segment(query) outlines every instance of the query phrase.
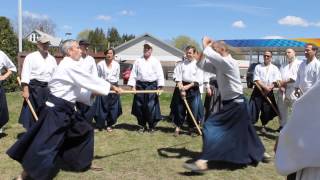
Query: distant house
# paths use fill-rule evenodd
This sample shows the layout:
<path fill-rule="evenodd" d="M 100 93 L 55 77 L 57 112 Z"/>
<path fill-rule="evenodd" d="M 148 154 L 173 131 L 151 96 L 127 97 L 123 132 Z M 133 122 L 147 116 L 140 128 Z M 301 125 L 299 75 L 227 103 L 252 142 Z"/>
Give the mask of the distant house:
<path fill-rule="evenodd" d="M 174 66 L 176 62 L 181 60 L 181 59 L 184 54 L 184 52 L 167 43 L 164 42 L 147 33 L 144 34 L 123 44 L 118 46 L 115 48 L 116 56 L 116 60 L 119 60 L 121 62 L 125 62 L 120 64 L 122 64 L 121 71 L 130 64 L 132 64 L 135 60 L 143 55 L 143 46 L 146 42 L 147 43 L 151 44 L 153 48 L 153 52 L 152 55 L 158 59 L 161 63 L 163 67 L 164 73 L 167 79 L 171 77 Z"/>
<path fill-rule="evenodd" d="M 58 47 L 59 46 L 62 39 L 60 38 L 54 37 L 46 33 L 39 30 L 35 30 L 33 31 L 28 35 L 24 38 L 33 43 L 36 43 L 39 37 L 43 36 L 47 36 L 50 40 L 51 46 L 56 47 Z"/>

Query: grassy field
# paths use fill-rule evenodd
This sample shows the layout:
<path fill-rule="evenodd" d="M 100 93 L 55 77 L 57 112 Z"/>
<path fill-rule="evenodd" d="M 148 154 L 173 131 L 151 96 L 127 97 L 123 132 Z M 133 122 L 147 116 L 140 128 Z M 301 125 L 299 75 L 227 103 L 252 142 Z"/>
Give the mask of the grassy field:
<path fill-rule="evenodd" d="M 89 171 L 81 173 L 76 173 L 61 171 L 55 179 L 65 179 L 76 180 L 81 179 L 85 180 L 102 179 L 166 179 L 214 179 L 259 179 L 263 180 L 270 179 L 284 179 L 276 173 L 273 161 L 267 164 L 261 163 L 256 167 L 249 166 L 240 168 L 222 167 L 215 167 L 203 174 L 190 173 L 182 168 L 182 164 L 189 159 L 196 158 L 201 150 L 202 140 L 200 136 L 194 137 L 186 135 L 182 135 L 178 137 L 173 137 L 174 128 L 170 121 L 161 121 L 156 132 L 152 134 L 148 133 L 140 134 L 136 131 L 138 128 L 135 117 L 130 115 L 132 100 L 132 95 L 125 95 L 121 97 L 124 113 L 119 119 L 114 131 L 110 133 L 103 131 L 95 133 L 95 156 L 94 163 L 100 166 L 104 167 L 104 171 L 97 172 Z M 14 178 L 21 170 L 20 165 L 5 154 L 6 150 L 17 140 L 17 135 L 25 130 L 21 127 L 17 122 L 21 107 L 22 101 L 19 93 L 8 93 L 7 98 L 9 106 L 10 116 L 10 121 L 5 128 L 6 135 L 0 139 L 0 179 L 5 180 Z M 278 122 L 275 120 L 269 123 L 270 130 L 267 135 L 260 136 L 269 154 L 274 155 L 273 150 L 274 140 L 277 134 L 273 129 L 278 129 Z M 171 98 L 171 94 L 165 93 L 161 95 L 161 110 L 163 115 L 168 115 L 169 111 L 169 106 Z"/>

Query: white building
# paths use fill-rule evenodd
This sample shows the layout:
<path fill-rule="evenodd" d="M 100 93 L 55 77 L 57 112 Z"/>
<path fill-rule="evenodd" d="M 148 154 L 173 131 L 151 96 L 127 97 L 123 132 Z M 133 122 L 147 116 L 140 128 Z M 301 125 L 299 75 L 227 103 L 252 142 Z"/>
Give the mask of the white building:
<path fill-rule="evenodd" d="M 35 30 L 33 31 L 28 35 L 24 38 L 33 43 L 37 43 L 38 38 L 42 36 L 45 36 L 49 38 L 50 40 L 51 46 L 56 47 L 58 47 L 59 46 L 62 39 L 60 38 L 54 37 L 50 35 L 39 30 Z"/>

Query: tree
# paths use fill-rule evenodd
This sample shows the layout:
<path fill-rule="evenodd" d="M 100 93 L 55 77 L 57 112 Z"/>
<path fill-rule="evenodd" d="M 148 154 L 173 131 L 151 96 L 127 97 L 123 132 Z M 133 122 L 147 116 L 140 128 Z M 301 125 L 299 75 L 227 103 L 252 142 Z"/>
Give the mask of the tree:
<path fill-rule="evenodd" d="M 33 31 L 37 29 L 41 31 L 51 35 L 54 36 L 56 31 L 56 26 L 55 22 L 51 19 L 47 17 L 43 18 L 37 18 L 29 16 L 23 16 L 22 21 L 22 30 L 23 28 L 22 36 L 25 37 L 31 33 Z M 14 31 L 18 34 L 18 23 L 16 22 L 14 27 Z"/>
<path fill-rule="evenodd" d="M 92 31 L 89 29 L 88 29 L 81 31 L 77 36 L 77 40 L 88 40 L 89 36 L 89 33 Z"/>
<path fill-rule="evenodd" d="M 131 34 L 130 35 L 126 34 L 123 34 L 121 38 L 122 39 L 122 43 L 124 43 L 130 40 L 135 38 L 135 35 Z"/>
<path fill-rule="evenodd" d="M 111 47 L 115 47 L 121 44 L 122 42 L 122 40 L 119 34 L 117 29 L 114 27 L 110 28 L 109 28 L 107 32 L 107 36 L 108 42 L 109 42 Z"/>
<path fill-rule="evenodd" d="M 97 28 L 93 31 L 90 31 L 88 37 L 88 42 L 92 45 L 88 48 L 90 48 L 95 52 L 101 51 L 105 51 L 108 47 L 108 41 L 102 28 Z"/>
<path fill-rule="evenodd" d="M 172 42 L 173 46 L 183 51 L 185 50 L 185 49 L 188 45 L 192 45 L 196 47 L 198 51 L 200 48 L 200 47 L 198 43 L 196 41 L 189 37 L 184 35 L 180 35 L 182 36 L 179 36 L 175 38 L 173 38 Z"/>
<path fill-rule="evenodd" d="M 17 61 L 18 45 L 18 41 L 13 29 L 10 23 L 9 19 L 8 19 L 5 17 L 0 17 L 0 49 L 5 53 L 6 53 L 16 66 L 17 66 Z M 18 87 L 16 81 L 16 73 L 14 73 L 14 74 L 10 76 L 10 78 L 5 81 L 4 81 L 3 85 L 6 91 L 15 91 Z"/>

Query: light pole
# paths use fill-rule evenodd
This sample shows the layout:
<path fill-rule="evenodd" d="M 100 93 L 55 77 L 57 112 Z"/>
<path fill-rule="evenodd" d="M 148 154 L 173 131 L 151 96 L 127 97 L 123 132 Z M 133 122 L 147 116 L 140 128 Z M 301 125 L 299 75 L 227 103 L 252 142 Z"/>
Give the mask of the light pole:
<path fill-rule="evenodd" d="M 18 40 L 19 48 L 19 52 L 22 52 L 22 0 L 18 0 L 18 28 L 19 42 Z"/>

